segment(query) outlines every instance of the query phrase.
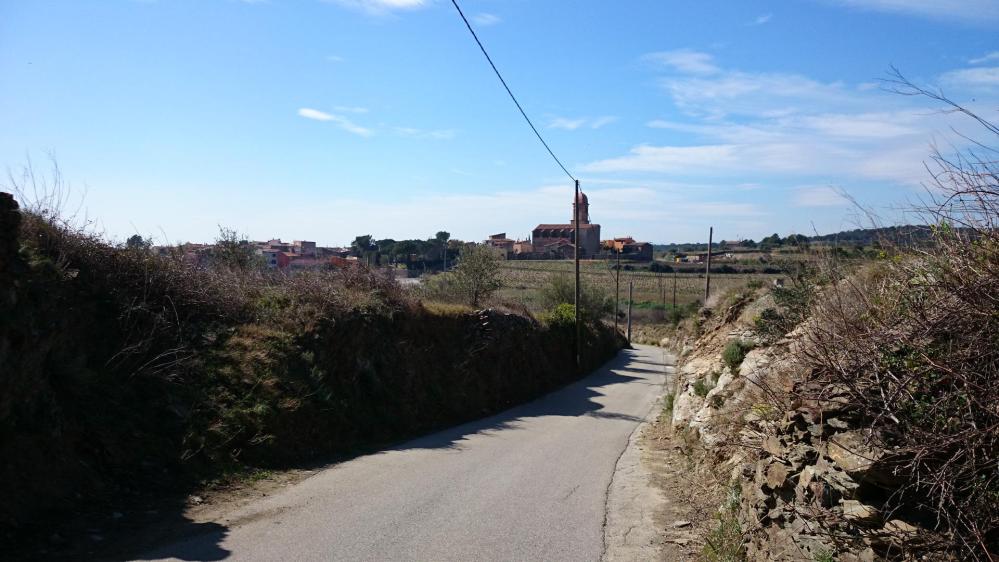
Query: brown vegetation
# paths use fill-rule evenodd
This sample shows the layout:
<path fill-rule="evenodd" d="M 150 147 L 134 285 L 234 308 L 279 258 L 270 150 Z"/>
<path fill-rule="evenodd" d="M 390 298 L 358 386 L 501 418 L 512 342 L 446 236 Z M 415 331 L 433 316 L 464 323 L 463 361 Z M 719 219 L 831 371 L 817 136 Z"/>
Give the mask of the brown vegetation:
<path fill-rule="evenodd" d="M 45 214 L 3 209 L 0 296 L 0 483 L 0 541 L 31 541 L 69 510 L 85 505 L 106 512 L 136 496 L 196 489 L 201 483 L 229 473 L 347 455 L 408 436 L 489 414 L 539 395 L 577 377 L 570 330 L 506 311 L 429 306 L 411 300 L 395 283 L 356 267 L 287 276 L 220 264 L 203 270 L 173 258 L 156 256 L 141 246 L 116 246 Z M 588 323 L 584 330 L 583 371 L 596 367 L 615 353 L 621 341 L 600 323 Z"/>

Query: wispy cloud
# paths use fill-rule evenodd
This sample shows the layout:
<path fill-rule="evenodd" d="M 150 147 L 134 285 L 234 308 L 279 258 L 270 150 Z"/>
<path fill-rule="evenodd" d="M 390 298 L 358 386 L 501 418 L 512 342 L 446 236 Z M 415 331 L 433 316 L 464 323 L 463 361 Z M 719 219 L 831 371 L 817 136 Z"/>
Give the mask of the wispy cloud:
<path fill-rule="evenodd" d="M 409 10 L 418 9 L 429 5 L 429 0 L 323 0 L 323 2 L 337 4 L 352 9 L 363 11 L 371 14 L 378 15 L 401 10 Z"/>
<path fill-rule="evenodd" d="M 597 129 L 615 122 L 617 118 L 613 116 L 604 116 L 593 119 L 590 123 L 590 128 Z"/>
<path fill-rule="evenodd" d="M 794 205 L 800 207 L 828 207 L 845 206 L 850 204 L 849 199 L 845 196 L 841 190 L 832 186 L 801 186 L 794 189 L 792 199 Z"/>
<path fill-rule="evenodd" d="M 678 50 L 663 51 L 646 54 L 643 58 L 648 62 L 666 66 L 685 74 L 699 74 L 703 75 L 716 73 L 720 70 L 714 63 L 714 57 L 710 54 L 690 49 L 676 49 Z"/>
<path fill-rule="evenodd" d="M 595 118 L 583 117 L 576 118 L 556 117 L 552 118 L 547 126 L 550 129 L 559 129 L 573 131 L 582 128 L 599 129 L 614 122 L 618 119 L 613 116 L 603 116 Z"/>
<path fill-rule="evenodd" d="M 342 113 L 348 113 L 361 114 L 368 113 L 368 108 L 356 106 L 334 106 L 333 110 Z"/>
<path fill-rule="evenodd" d="M 622 157 L 607 159 L 587 164 L 582 170 L 589 172 L 655 172 L 666 173 L 699 168 L 708 170 L 718 166 L 732 166 L 736 161 L 739 147 L 734 145 L 676 146 L 657 146 L 641 145 L 631 149 L 628 155 Z"/>
<path fill-rule="evenodd" d="M 941 81 L 944 85 L 976 89 L 988 89 L 999 88 L 999 67 L 978 67 L 972 68 L 960 69 L 948 72 L 941 76 Z"/>
<path fill-rule="evenodd" d="M 587 119 L 583 118 L 576 118 L 576 119 L 560 117 L 556 117 L 551 120 L 548 125 L 548 128 L 553 129 L 574 130 L 578 129 L 584 125 Z"/>
<path fill-rule="evenodd" d="M 959 20 L 971 23 L 982 23 L 999 21 L 999 4 L 993 0 L 824 0 L 824 1 L 859 9 L 884 12 L 904 14 L 943 20 Z"/>
<path fill-rule="evenodd" d="M 476 24 L 480 26 L 489 26 L 498 24 L 502 22 L 502 19 L 498 16 L 494 14 L 488 13 L 480 13 L 472 16 L 472 21 Z"/>
<path fill-rule="evenodd" d="M 773 14 L 769 13 L 767 14 L 761 15 L 755 18 L 751 23 L 751 25 L 762 25 L 767 23 L 771 21 L 773 17 Z"/>
<path fill-rule="evenodd" d="M 968 62 L 971 64 L 981 64 L 994 61 L 999 61 L 999 51 L 993 51 L 983 55 L 983 56 L 971 59 Z"/>
<path fill-rule="evenodd" d="M 687 62 L 663 65 L 661 85 L 681 114 L 681 118 L 647 121 L 648 128 L 680 132 L 685 142 L 647 143 L 634 146 L 625 154 L 597 160 L 581 166 L 583 172 L 648 176 L 657 174 L 709 178 L 737 178 L 754 181 L 760 178 L 781 178 L 785 181 L 805 182 L 832 176 L 847 181 L 888 181 L 895 184 L 916 185 L 927 178 L 923 165 L 933 141 L 943 139 L 960 145 L 963 141 L 951 133 L 954 126 L 959 134 L 972 134 L 971 124 L 943 112 L 923 100 L 888 96 L 883 90 L 860 88 L 839 82 L 821 82 L 804 75 L 784 73 L 754 73 L 722 68 L 712 59 L 693 57 L 692 62 L 710 64 L 710 68 L 692 68 Z M 977 67 L 953 70 L 938 79 L 956 92 L 993 91 L 999 87 L 999 68 Z M 983 112 L 989 102 L 972 102 L 984 107 L 970 107 Z M 895 110 L 885 111 L 886 103 L 894 101 Z M 818 201 L 816 193 L 806 192 L 812 202 Z M 681 50 L 686 56 L 694 51 Z"/>
<path fill-rule="evenodd" d="M 302 108 L 298 110 L 298 115 L 308 119 L 333 123 L 343 130 L 356 135 L 364 137 L 368 137 L 373 136 L 374 132 L 370 129 L 360 126 L 345 118 L 337 115 L 310 108 Z"/>
<path fill-rule="evenodd" d="M 325 57 L 328 62 L 337 63 L 343 62 L 345 61 L 344 57 L 337 55 L 328 55 Z"/>
<path fill-rule="evenodd" d="M 434 130 L 426 130 L 408 127 L 393 127 L 394 132 L 400 136 L 420 139 L 443 140 L 451 140 L 457 135 L 456 131 L 450 129 Z"/>

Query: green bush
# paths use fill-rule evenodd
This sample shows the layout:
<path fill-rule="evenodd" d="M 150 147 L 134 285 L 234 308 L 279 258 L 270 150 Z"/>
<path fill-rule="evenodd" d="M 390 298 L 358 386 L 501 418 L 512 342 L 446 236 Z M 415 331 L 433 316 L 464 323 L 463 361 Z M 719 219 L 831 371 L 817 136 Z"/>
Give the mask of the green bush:
<path fill-rule="evenodd" d="M 601 319 L 613 313 L 614 302 L 610 295 L 598 284 L 582 282 L 580 296 L 580 309 L 581 317 L 587 321 L 593 321 Z M 574 281 L 570 275 L 560 274 L 551 277 L 546 285 L 542 287 L 541 295 L 545 308 L 554 309 L 560 305 L 565 304 L 572 305 L 575 301 L 575 292 Z"/>
<path fill-rule="evenodd" d="M 722 361 L 729 367 L 733 374 L 737 374 L 740 366 L 748 352 L 756 346 L 751 342 L 740 340 L 732 340 L 727 344 L 722 353 Z"/>
<path fill-rule="evenodd" d="M 554 328 L 565 328 L 575 326 L 575 309 L 574 305 L 566 303 L 562 303 L 554 307 L 547 317 L 548 325 Z"/>

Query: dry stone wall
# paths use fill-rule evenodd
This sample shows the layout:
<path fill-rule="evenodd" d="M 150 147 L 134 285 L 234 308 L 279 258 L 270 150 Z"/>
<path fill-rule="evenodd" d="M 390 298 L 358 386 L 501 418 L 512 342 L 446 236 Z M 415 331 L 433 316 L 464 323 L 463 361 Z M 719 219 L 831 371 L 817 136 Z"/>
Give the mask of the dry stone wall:
<path fill-rule="evenodd" d="M 934 534 L 901 514 L 884 512 L 882 508 L 895 483 L 890 469 L 881 462 L 887 453 L 871 445 L 873 438 L 851 403 L 845 387 L 805 388 L 807 376 L 793 358 L 809 325 L 808 321 L 773 345 L 763 346 L 753 330 L 753 319 L 768 302 L 761 296 L 750 302 L 737 303 L 713 318 L 703 316 L 701 336 L 669 342 L 678 354 L 678 375 L 672 420 L 674 430 L 694 435 L 707 450 L 715 451 L 719 466 L 731 472 L 731 488 L 741 490 L 737 517 L 745 538 L 744 547 L 747 560 L 760 562 L 775 560 L 839 560 L 845 562 L 916 558 L 907 554 L 919 546 L 921 559 L 948 559 L 927 557 Z M 725 364 L 721 354 L 731 340 L 756 343 L 736 370 Z M 820 396 L 822 400 L 796 401 L 795 396 Z"/>

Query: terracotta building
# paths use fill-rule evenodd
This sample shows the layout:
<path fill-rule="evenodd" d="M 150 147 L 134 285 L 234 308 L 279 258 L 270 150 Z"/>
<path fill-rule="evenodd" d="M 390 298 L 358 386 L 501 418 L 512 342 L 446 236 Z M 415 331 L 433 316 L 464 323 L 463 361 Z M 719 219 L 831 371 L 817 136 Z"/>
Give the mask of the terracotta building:
<path fill-rule="evenodd" d="M 552 253 L 562 255 L 562 257 L 571 257 L 574 242 L 574 219 L 567 224 L 540 224 L 532 231 L 532 242 L 534 251 L 540 253 Z M 579 204 L 579 245 L 581 257 L 592 257 L 598 254 L 601 246 L 600 235 L 600 224 L 591 224 L 589 216 L 589 205 L 587 196 L 581 191 L 573 205 L 573 216 L 575 216 L 575 206 Z"/>

